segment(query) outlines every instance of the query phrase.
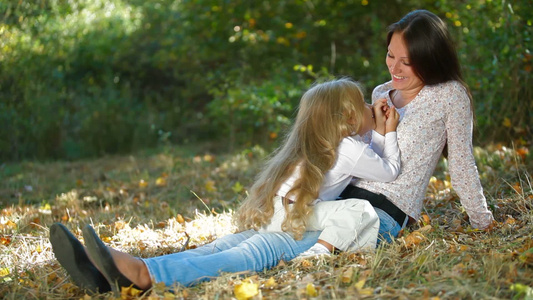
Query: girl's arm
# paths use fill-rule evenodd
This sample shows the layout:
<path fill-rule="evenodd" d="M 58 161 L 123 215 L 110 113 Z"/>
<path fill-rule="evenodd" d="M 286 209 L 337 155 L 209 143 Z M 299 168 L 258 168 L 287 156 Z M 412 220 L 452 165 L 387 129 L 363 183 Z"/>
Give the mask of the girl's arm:
<path fill-rule="evenodd" d="M 386 182 L 394 181 L 400 172 L 400 154 L 398 146 L 396 132 L 389 132 L 383 137 L 384 141 L 384 148 L 382 155 L 378 155 L 375 151 L 362 141 L 359 141 L 356 145 L 356 147 L 362 147 L 361 155 L 360 155 L 350 173 L 351 176 L 375 181 Z"/>

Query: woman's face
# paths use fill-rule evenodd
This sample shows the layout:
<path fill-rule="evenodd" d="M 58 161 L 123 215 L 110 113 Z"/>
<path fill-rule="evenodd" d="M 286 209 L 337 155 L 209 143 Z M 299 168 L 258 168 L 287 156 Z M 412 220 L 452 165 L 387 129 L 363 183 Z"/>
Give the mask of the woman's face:
<path fill-rule="evenodd" d="M 408 54 L 408 49 L 403 37 L 400 33 L 394 33 L 389 44 L 386 59 L 386 64 L 391 75 L 392 84 L 395 89 L 402 91 L 413 91 L 420 90 L 424 85 L 421 79 L 416 74 L 414 70 L 411 66 Z"/>

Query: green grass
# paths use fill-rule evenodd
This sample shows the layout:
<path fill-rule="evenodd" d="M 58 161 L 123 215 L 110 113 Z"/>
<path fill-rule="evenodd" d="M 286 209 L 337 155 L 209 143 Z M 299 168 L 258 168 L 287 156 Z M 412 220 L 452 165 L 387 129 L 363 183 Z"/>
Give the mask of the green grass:
<path fill-rule="evenodd" d="M 183 247 L 196 247 L 235 230 L 231 223 L 232 211 L 244 197 L 261 163 L 266 156 L 266 151 L 258 147 L 234 153 L 213 154 L 184 149 L 167 147 L 133 155 L 108 157 L 91 160 L 41 163 L 33 162 L 0 165 L 0 297 L 7 299 L 64 299 L 89 297 L 76 287 L 54 257 L 48 238 L 48 227 L 55 222 L 62 222 L 81 238 L 81 227 L 92 223 L 104 241 L 114 247 L 137 256 L 148 257 L 181 251 Z M 283 263 L 271 270 L 252 274 L 227 274 L 208 282 L 189 288 L 176 287 L 173 291 L 158 285 L 142 297 L 149 299 L 185 298 L 226 299 L 236 296 L 239 284 L 249 284 L 259 292 L 253 299 L 299 298 L 334 299 L 357 298 L 386 299 L 531 299 L 533 291 L 533 222 L 532 159 L 526 148 L 513 149 L 495 145 L 474 150 L 488 202 L 498 223 L 492 232 L 473 230 L 448 180 L 445 159 L 440 162 L 428 189 L 424 217 L 415 225 L 407 229 L 393 243 L 380 246 L 375 253 L 342 254 L 327 258 Z M 113 294 L 101 294 L 92 298 L 114 299 Z"/>

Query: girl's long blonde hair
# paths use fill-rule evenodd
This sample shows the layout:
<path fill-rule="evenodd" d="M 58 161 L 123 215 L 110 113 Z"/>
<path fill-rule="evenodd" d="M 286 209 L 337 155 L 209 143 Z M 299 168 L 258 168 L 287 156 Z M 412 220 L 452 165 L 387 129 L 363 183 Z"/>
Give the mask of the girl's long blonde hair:
<path fill-rule="evenodd" d="M 296 119 L 283 144 L 274 152 L 257 178 L 250 191 L 249 195 L 243 202 L 236 215 L 236 222 L 240 229 L 258 229 L 262 226 L 268 224 L 274 213 L 274 198 L 282 183 L 289 178 L 297 166 L 299 165 L 300 175 L 287 196 L 292 195 L 295 200 L 293 210 L 285 202 L 286 217 L 282 225 L 283 231 L 292 233 L 295 239 L 300 239 L 305 231 L 308 219 L 312 211 L 311 204 L 318 197 L 325 173 L 333 167 L 337 157 L 336 151 L 342 139 L 359 131 L 363 118 L 365 101 L 359 84 L 348 78 L 342 78 L 322 83 L 316 84 L 307 91 L 301 98 Z"/>

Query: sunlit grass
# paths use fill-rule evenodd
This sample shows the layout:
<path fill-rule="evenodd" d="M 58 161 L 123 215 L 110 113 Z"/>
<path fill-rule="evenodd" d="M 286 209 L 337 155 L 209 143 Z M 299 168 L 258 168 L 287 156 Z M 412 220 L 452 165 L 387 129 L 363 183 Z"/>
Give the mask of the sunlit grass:
<path fill-rule="evenodd" d="M 162 255 L 201 245 L 235 230 L 231 223 L 232 211 L 244 197 L 267 151 L 257 147 L 230 154 L 216 154 L 169 148 L 132 155 L 71 162 L 3 164 L 0 168 L 0 199 L 2 207 L 0 219 L 0 295 L 7 299 L 34 298 L 84 298 L 84 292 L 77 288 L 54 258 L 48 238 L 48 227 L 55 222 L 62 222 L 81 239 L 81 228 L 86 224 L 92 224 L 105 242 L 118 249 L 143 257 Z M 428 190 L 425 213 L 419 223 L 405 230 L 393 243 L 380 246 L 375 253 L 340 254 L 330 258 L 283 263 L 276 268 L 255 274 L 226 274 L 209 282 L 190 288 L 175 287 L 173 291 L 158 284 L 143 297 L 153 299 L 168 297 L 223 299 L 235 297 L 242 283 L 248 284 L 257 299 L 288 298 L 344 299 L 349 298 L 441 299 L 522 299 L 533 286 L 533 243 L 531 237 L 533 217 L 532 161 L 525 150 L 492 146 L 485 149 L 476 148 L 475 153 L 488 202 L 499 225 L 490 233 L 472 229 L 447 177 L 445 159 L 440 163 Z M 112 294 L 98 296 L 113 299 Z"/>

